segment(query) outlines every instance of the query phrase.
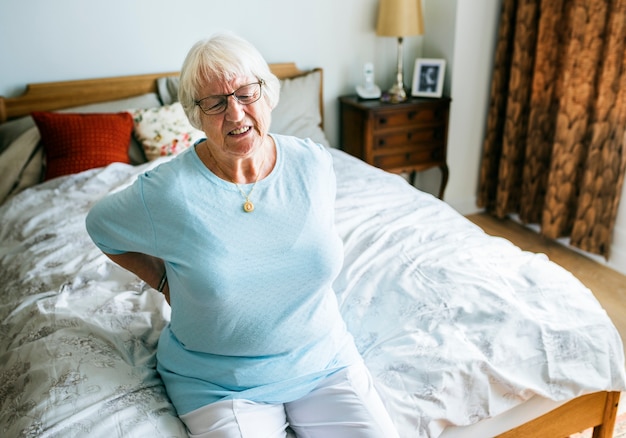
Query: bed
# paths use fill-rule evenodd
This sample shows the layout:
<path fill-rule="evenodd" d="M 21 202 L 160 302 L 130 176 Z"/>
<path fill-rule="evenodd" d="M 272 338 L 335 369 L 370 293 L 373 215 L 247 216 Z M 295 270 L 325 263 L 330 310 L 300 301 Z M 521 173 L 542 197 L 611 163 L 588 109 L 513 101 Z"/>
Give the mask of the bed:
<path fill-rule="evenodd" d="M 626 389 L 622 340 L 594 295 L 569 273 L 540 254 L 524 252 L 506 240 L 489 236 L 442 201 L 409 185 L 404 178 L 370 166 L 330 145 L 322 129 L 322 69 L 301 71 L 292 63 L 271 65 L 281 80 L 281 100 L 273 115 L 272 132 L 309 137 L 329 147 L 335 163 L 338 188 L 336 207 L 337 226 L 344 243 L 345 264 L 334 285 L 342 313 L 402 437 L 564 437 L 593 426 L 595 438 L 611 437 L 620 393 Z M 177 74 L 175 72 L 29 85 L 22 96 L 0 99 L 0 297 L 0 435 L 8 437 L 186 436 L 156 371 L 155 349 L 160 330 L 168 323 L 169 308 L 162 295 L 104 257 L 87 236 L 83 223 L 90 206 L 100 198 L 131 183 L 138 174 L 169 159 L 192 143 L 198 134 L 181 119 L 176 100 Z M 101 139 L 98 133 L 114 129 L 125 134 Z M 112 144 L 124 154 L 108 155 Z"/>

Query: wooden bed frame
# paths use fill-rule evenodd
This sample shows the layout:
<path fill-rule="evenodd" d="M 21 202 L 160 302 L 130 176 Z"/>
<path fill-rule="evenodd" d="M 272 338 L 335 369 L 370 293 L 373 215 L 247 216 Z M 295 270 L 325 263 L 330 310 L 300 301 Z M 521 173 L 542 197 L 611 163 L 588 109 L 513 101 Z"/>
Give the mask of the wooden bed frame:
<path fill-rule="evenodd" d="M 27 115 L 34 111 L 48 111 L 130 97 L 157 91 L 156 79 L 165 76 L 177 76 L 178 72 L 171 72 L 107 78 L 44 83 L 28 85 L 24 94 L 13 98 L 0 97 L 0 123 Z M 545 438 L 564 437 L 594 427 L 593 438 L 611 438 L 615 423 L 620 393 L 603 391 L 579 397 L 544 415 L 500 435 L 499 438 Z M 270 64 L 273 73 L 282 79 L 296 77 L 308 72 L 297 68 L 294 63 Z M 320 108 L 323 108 L 323 93 L 320 87 Z"/>
<path fill-rule="evenodd" d="M 48 111 L 113 100 L 126 98 L 157 91 L 156 79 L 165 76 L 178 76 L 178 72 L 161 73 L 93 79 L 29 84 L 28 84 L 24 93 L 20 96 L 13 98 L 7 98 L 0 96 L 0 124 L 12 119 L 28 115 L 33 111 Z M 295 77 L 311 72 L 301 70 L 293 63 L 277 63 L 270 66 L 273 73 L 280 79 L 286 79 Z M 323 91 L 320 87 L 320 110 L 323 111 Z M 311 71 L 319 71 L 322 76 L 324 72 L 320 67 Z"/>
<path fill-rule="evenodd" d="M 593 438 L 612 438 L 616 419 L 620 396 L 620 392 L 608 392 L 602 391 L 578 397 L 568 402 L 560 407 L 516 428 L 502 434 L 497 438 L 546 438 L 565 437 L 593 427 Z"/>

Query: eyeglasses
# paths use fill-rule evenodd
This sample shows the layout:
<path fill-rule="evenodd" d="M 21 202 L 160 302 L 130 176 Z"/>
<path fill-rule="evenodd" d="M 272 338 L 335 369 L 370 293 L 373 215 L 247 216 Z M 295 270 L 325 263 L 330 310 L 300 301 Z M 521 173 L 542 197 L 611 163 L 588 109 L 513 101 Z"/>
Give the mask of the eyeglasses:
<path fill-rule="evenodd" d="M 209 96 L 196 101 L 195 102 L 206 115 L 215 115 L 224 112 L 228 105 L 228 97 L 233 96 L 237 102 L 243 105 L 249 105 L 259 100 L 262 94 L 262 85 L 264 85 L 264 81 L 260 79 L 260 81 L 242 86 L 230 94 Z"/>

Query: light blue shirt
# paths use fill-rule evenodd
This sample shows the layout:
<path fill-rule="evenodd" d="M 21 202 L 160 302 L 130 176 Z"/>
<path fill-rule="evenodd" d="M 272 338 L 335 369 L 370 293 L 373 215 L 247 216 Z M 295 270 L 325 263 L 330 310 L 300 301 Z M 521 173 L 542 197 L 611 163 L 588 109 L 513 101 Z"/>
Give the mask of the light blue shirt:
<path fill-rule="evenodd" d="M 284 403 L 301 397 L 311 390 L 319 380 L 348 365 L 361 360 L 341 317 L 332 284 L 343 264 L 343 248 L 334 226 L 335 177 L 330 153 L 321 145 L 292 137 L 273 135 L 277 150 L 277 162 L 271 174 L 257 183 L 250 197 L 255 206 L 254 213 L 245 213 L 242 208 L 244 197 L 235 185 L 217 177 L 204 166 L 194 148 L 142 175 L 128 188 L 105 198 L 93 207 L 87 218 L 87 228 L 94 242 L 106 253 L 139 252 L 163 258 L 166 262 L 172 311 L 170 325 L 162 331 L 157 352 L 158 368 L 172 402 L 181 415 L 226 397 L 247 399 L 255 402 Z M 246 194 L 253 185 L 239 185 Z"/>

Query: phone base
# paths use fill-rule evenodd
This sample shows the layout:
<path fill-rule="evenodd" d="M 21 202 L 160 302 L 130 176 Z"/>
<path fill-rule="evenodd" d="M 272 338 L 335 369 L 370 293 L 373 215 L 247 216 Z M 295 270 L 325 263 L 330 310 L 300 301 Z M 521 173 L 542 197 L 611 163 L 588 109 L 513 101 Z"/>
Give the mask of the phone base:
<path fill-rule="evenodd" d="M 381 91 L 379 87 L 375 85 L 367 87 L 361 85 L 357 85 L 356 88 L 357 95 L 362 99 L 377 99 L 381 97 Z"/>

